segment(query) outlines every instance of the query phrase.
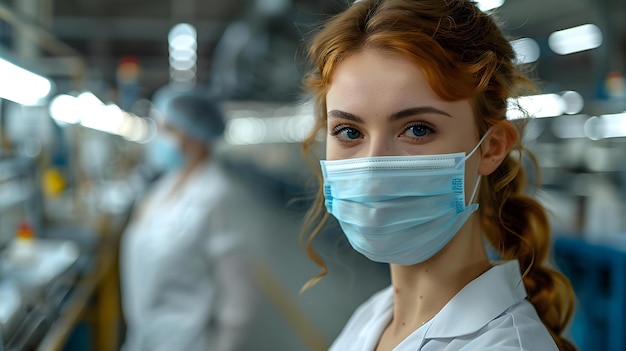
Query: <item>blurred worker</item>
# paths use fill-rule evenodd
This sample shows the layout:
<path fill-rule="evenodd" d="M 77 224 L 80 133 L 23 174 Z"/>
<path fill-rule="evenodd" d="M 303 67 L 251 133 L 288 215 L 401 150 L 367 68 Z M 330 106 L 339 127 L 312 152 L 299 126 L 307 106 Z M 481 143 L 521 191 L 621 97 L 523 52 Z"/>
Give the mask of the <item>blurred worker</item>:
<path fill-rule="evenodd" d="M 121 248 L 121 282 L 123 305 L 127 329 L 124 351 L 237 350 L 243 349 L 253 313 L 253 286 L 241 239 L 233 229 L 233 195 L 228 179 L 212 156 L 214 141 L 223 134 L 225 127 L 221 111 L 211 100 L 196 93 L 178 94 L 165 104 L 160 134 L 154 142 L 159 145 L 160 155 L 171 170 L 159 179 L 139 206 L 122 239 Z"/>

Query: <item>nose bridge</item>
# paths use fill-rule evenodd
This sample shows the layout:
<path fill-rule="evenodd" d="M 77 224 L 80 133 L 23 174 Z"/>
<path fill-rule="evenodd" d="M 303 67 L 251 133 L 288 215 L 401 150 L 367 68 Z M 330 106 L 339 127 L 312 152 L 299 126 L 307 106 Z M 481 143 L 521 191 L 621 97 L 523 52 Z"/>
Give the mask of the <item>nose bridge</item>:
<path fill-rule="evenodd" d="M 393 156 L 398 155 L 395 145 L 395 141 L 394 138 L 387 135 L 384 133 L 380 132 L 378 133 L 371 134 L 370 139 L 368 154 L 369 157 L 380 156 Z"/>

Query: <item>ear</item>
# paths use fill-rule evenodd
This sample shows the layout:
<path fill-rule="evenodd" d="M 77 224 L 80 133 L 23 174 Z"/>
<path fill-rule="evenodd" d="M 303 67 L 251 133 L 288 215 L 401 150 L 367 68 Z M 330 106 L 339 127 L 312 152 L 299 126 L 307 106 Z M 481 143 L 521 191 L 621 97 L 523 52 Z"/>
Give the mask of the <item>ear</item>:
<path fill-rule="evenodd" d="M 495 171 L 505 159 L 515 144 L 518 138 L 518 134 L 516 128 L 507 120 L 503 120 L 490 128 L 489 134 L 481 147 L 481 158 L 479 166 L 479 174 L 486 176 Z"/>

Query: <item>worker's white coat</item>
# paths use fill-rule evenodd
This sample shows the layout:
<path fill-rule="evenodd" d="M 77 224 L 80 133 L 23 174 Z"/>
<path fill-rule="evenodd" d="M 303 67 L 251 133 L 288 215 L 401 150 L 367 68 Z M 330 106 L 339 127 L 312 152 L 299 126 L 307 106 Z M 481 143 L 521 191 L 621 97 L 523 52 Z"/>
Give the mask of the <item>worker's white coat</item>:
<path fill-rule="evenodd" d="M 252 316 L 252 298 L 251 279 L 240 250 L 241 238 L 234 233 L 230 219 L 235 215 L 231 199 L 231 189 L 226 177 L 220 168 L 211 163 L 195 171 L 182 188 L 172 196 L 168 196 L 179 174 L 173 173 L 158 182 L 140 208 L 140 212 L 129 225 L 122 238 L 120 260 L 123 307 L 127 325 L 125 351 L 151 351 L 168 350 L 202 351 L 211 350 L 222 351 L 238 349 L 238 344 L 245 340 L 246 327 Z"/>
<path fill-rule="evenodd" d="M 532 304 L 526 300 L 526 292 L 520 273 L 518 261 L 510 261 L 495 266 L 471 282 L 447 303 L 434 318 L 413 332 L 396 347 L 394 351 L 535 351 L 558 351 L 552 338 L 540 320 Z M 393 306 L 393 287 L 388 287 L 375 295 L 358 308 L 331 347 L 330 351 L 373 351 L 385 328 L 392 318 Z"/>

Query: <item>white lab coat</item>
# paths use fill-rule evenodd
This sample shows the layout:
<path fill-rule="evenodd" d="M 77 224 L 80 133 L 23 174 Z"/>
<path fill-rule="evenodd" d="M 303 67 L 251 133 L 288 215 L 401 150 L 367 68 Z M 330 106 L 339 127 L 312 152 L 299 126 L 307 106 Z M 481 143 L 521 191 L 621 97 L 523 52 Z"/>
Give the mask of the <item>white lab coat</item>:
<path fill-rule="evenodd" d="M 435 317 L 412 333 L 397 346 L 393 351 L 489 351 L 558 351 L 557 346 L 540 320 L 532 304 L 524 298 L 527 296 L 520 273 L 518 261 L 509 261 L 495 266 L 471 282 L 449 301 Z M 391 286 L 376 294 L 358 308 L 331 347 L 329 351 L 371 351 L 375 349 L 384 329 L 392 319 L 393 299 L 393 291 Z"/>
<path fill-rule="evenodd" d="M 232 229 L 230 218 L 234 216 L 229 182 L 218 166 L 212 163 L 208 163 L 193 173 L 182 188 L 172 198 L 167 198 L 179 174 L 168 174 L 156 184 L 123 235 L 120 252 L 121 283 L 124 314 L 126 319 L 127 331 L 124 351 L 175 351 L 238 350 L 245 338 L 252 315 L 253 296 L 251 279 L 240 248 L 242 241 Z"/>

